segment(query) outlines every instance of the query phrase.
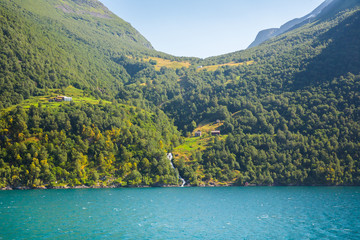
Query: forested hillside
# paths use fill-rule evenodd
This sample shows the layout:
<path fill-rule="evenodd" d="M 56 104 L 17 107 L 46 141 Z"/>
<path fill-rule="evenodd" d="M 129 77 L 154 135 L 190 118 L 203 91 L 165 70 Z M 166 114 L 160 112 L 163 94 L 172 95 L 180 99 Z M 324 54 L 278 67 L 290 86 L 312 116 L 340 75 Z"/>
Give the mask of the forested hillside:
<path fill-rule="evenodd" d="M 59 88 L 71 85 L 87 90 L 93 94 L 108 98 L 112 98 L 129 80 L 130 76 L 122 65 L 117 64 L 114 60 L 122 57 L 151 56 L 169 56 L 154 51 L 150 43 L 130 25 L 106 9 L 100 2 L 91 0 L 87 1 L 75 1 L 69 0 L 65 1 L 53 0 L 48 1 L 42 0 L 37 1 L 23 0 L 19 1 L 11 0 L 7 1 L 3 0 L 0 3 L 0 16 L 1 20 L 0 43 L 1 48 L 0 63 L 1 70 L 0 93 L 0 100 L 4 108 L 17 103 L 30 96 L 42 94 L 41 90 L 48 88 Z"/>
<path fill-rule="evenodd" d="M 129 186 L 148 185 L 157 186 L 178 184 L 178 173 L 191 185 L 248 185 L 360 185 L 360 48 L 360 7 L 353 0 L 348 7 L 334 8 L 326 17 L 304 25 L 251 49 L 205 59 L 179 58 L 155 51 L 141 35 L 127 23 L 115 16 L 96 0 L 52 0 L 34 4 L 30 0 L 12 1 L 0 0 L 1 29 L 0 34 L 0 107 L 1 111 L 0 122 L 0 187 L 18 187 L 99 185 Z M 81 93 L 74 102 L 56 105 L 52 103 L 42 104 L 53 91 L 63 95 L 71 84 Z M 165 153 L 176 152 L 174 163 L 176 170 L 172 169 Z M 204 130 L 202 137 L 194 138 L 194 130 Z M 210 130 L 220 130 L 220 136 L 211 136 Z M 88 99 L 102 99 L 99 104 Z"/>
<path fill-rule="evenodd" d="M 177 185 L 178 181 L 177 173 L 172 169 L 165 154 L 179 143 L 179 134 L 161 111 L 150 113 L 138 108 L 121 105 L 103 104 L 96 105 L 90 104 L 63 103 L 57 110 L 40 106 L 32 106 L 27 110 L 19 107 L 1 116 L 0 127 L 1 138 L 0 167 L 0 186 L 22 186 L 35 187 L 44 186 L 53 187 L 85 185 L 89 186 L 96 185 L 102 186 Z"/>
<path fill-rule="evenodd" d="M 200 155 L 195 146 L 187 166 L 192 166 L 197 174 L 193 184 L 205 184 L 211 182 L 235 182 L 241 185 L 247 182 L 251 184 L 310 185 L 334 185 L 343 184 L 348 185 L 359 184 L 360 179 L 359 164 L 359 112 L 359 103 L 360 44 L 359 40 L 360 10 L 356 8 L 352 10 L 343 11 L 325 21 L 309 24 L 270 41 L 256 48 L 204 60 L 204 65 L 231 62 L 242 62 L 253 61 L 253 64 L 236 67 L 222 67 L 213 72 L 205 71 L 189 71 L 183 74 L 180 83 L 184 91 L 178 96 L 164 106 L 165 111 L 175 119 L 175 123 L 185 132 L 191 132 L 197 124 L 209 121 L 221 120 L 223 124 L 219 129 L 223 134 L 228 135 L 227 139 L 220 141 L 215 139 Z"/>
<path fill-rule="evenodd" d="M 284 24 L 279 28 L 274 28 L 262 30 L 257 36 L 253 43 L 249 47 L 249 48 L 260 45 L 262 43 L 270 39 L 292 30 L 294 30 L 303 26 L 310 23 L 328 20 L 338 13 L 345 10 L 353 8 L 359 5 L 358 0 L 325 0 L 324 2 L 310 13 L 300 18 L 296 18 Z"/>
<path fill-rule="evenodd" d="M 150 43 L 127 23 L 113 14 L 97 1 L 31 1 L 27 0 L 13 1 L 0 1 L 0 17 L 1 21 L 0 42 L 0 117 L 0 187 L 54 187 L 88 185 L 108 186 L 149 185 L 178 185 L 176 174 L 165 154 L 180 142 L 180 136 L 173 124 L 161 110 L 143 104 L 138 107 L 118 103 L 127 101 L 122 99 L 115 99 L 124 85 L 130 84 L 131 75 L 143 68 L 154 67 L 149 62 L 131 60 L 137 56 L 167 56 L 153 50 Z M 73 99 L 70 104 L 47 103 L 51 92 L 61 95 L 65 93 L 65 89 L 71 85 L 75 86 L 81 94 Z M 91 98 L 112 100 L 112 104 L 106 103 L 96 104 Z M 130 102 L 138 102 L 134 97 Z M 24 99 L 31 104 L 23 104 Z M 123 58 L 122 64 L 117 63 Z"/>

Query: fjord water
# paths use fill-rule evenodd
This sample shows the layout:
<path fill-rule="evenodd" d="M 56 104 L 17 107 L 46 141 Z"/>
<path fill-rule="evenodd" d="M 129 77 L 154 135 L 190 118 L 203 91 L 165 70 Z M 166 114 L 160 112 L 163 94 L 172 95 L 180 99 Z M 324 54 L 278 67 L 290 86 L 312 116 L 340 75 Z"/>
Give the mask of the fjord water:
<path fill-rule="evenodd" d="M 0 191 L 0 239 L 336 239 L 360 239 L 360 188 L 355 187 L 232 187 L 230 188 L 156 188 L 134 189 L 91 189 L 12 191 Z"/>

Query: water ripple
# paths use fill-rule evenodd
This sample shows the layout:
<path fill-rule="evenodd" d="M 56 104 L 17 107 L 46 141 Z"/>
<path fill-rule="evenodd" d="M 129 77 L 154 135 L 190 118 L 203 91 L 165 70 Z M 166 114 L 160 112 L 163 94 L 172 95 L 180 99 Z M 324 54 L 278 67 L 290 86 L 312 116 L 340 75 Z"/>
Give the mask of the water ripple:
<path fill-rule="evenodd" d="M 33 239 L 336 239 L 360 239 L 360 199 L 359 188 L 323 188 L 319 187 L 307 188 L 298 187 L 290 188 L 188 188 L 150 189 L 104 189 L 60 190 L 42 191 L 40 196 L 37 191 L 11 192 L 0 192 L 0 203 L 1 207 L 0 222 L 0 239 Z"/>

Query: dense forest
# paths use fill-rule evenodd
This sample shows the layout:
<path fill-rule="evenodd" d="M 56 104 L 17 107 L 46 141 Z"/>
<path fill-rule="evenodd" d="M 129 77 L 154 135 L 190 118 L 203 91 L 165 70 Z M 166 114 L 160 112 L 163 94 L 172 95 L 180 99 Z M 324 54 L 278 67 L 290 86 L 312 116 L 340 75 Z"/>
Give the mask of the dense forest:
<path fill-rule="evenodd" d="M 106 186 L 169 185 L 178 185 L 178 173 L 172 169 L 166 156 L 173 146 L 179 144 L 180 136 L 165 114 L 159 110 L 154 113 L 147 112 L 139 108 L 123 106 L 118 104 L 82 105 L 71 103 L 64 104 L 57 110 L 40 106 L 32 106 L 27 111 L 19 107 L 1 116 L 0 125 L 1 141 L 0 164 L 0 185 L 23 186 L 35 187 L 44 186 L 53 187 L 85 185 L 90 186 L 95 185 Z"/>
<path fill-rule="evenodd" d="M 230 185 L 360 185 L 360 179 L 360 28 L 360 5 L 353 0 L 351 6 L 335 1 L 331 14 L 281 35 L 251 49 L 205 59 L 179 58 L 155 51 L 149 42 L 127 23 L 114 15 L 96 0 L 40 1 L 44 4 L 32 4 L 30 0 L 16 1 L 4 1 L 0 0 L 0 15 L 0 187 L 110 186 L 153 186 L 178 185 L 179 174 L 191 185 L 208 185 L 212 183 Z M 204 148 L 194 149 L 186 156 L 175 156 L 173 169 L 165 155 L 192 138 L 196 128 L 218 120 L 222 122 L 217 129 L 222 135 L 209 137 Z M 88 95 L 111 103 L 64 103 L 56 108 L 36 102 L 55 89 L 59 92 L 71 85 Z M 180 67 L 168 67 L 159 61 L 177 63 Z M 179 63 L 189 63 L 186 68 Z M 23 104 L 28 99 L 32 104 Z"/>

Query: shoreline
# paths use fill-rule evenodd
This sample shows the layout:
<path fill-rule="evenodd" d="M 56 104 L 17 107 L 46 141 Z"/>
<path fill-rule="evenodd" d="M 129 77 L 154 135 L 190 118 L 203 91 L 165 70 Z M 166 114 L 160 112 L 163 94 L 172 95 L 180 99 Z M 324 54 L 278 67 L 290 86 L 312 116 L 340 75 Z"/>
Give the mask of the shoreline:
<path fill-rule="evenodd" d="M 178 185 L 170 185 L 148 186 L 145 185 L 141 186 L 117 186 L 113 185 L 109 186 L 88 186 L 82 185 L 80 186 L 63 186 L 47 187 L 43 186 L 37 187 L 27 187 L 23 186 L 19 187 L 8 187 L 0 188 L 0 191 L 15 191 L 38 190 L 49 190 L 70 189 L 124 189 L 147 188 L 183 188 Z M 260 185 L 250 184 L 248 185 L 203 185 L 197 186 L 185 185 L 184 187 L 188 188 L 192 187 L 193 188 L 207 188 L 230 187 L 360 187 L 356 185 Z"/>
<path fill-rule="evenodd" d="M 9 187 L 9 186 L 2 188 L 0 188 L 0 191 L 13 191 L 38 190 L 50 190 L 69 189 L 119 189 L 124 188 L 122 189 L 130 188 L 128 189 L 135 188 L 171 188 L 180 187 L 182 186 L 173 185 L 153 186 L 117 186 L 113 185 L 109 186 L 88 186 L 83 185 L 79 186 L 62 186 L 48 187 L 44 186 L 36 187 L 28 187 L 24 186 L 18 187 Z M 187 186 L 185 187 L 189 187 L 191 186 Z"/>

